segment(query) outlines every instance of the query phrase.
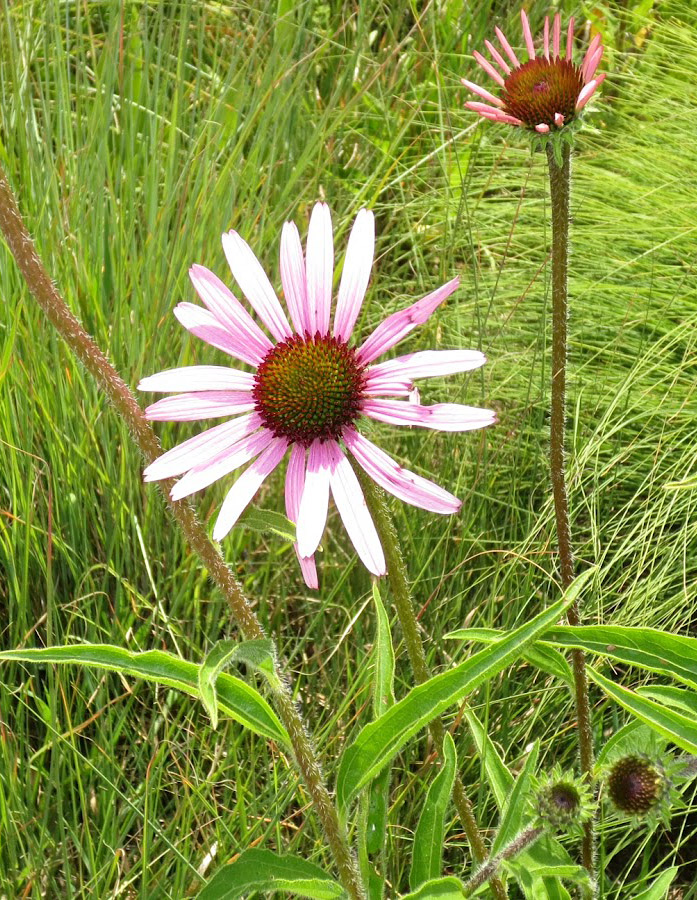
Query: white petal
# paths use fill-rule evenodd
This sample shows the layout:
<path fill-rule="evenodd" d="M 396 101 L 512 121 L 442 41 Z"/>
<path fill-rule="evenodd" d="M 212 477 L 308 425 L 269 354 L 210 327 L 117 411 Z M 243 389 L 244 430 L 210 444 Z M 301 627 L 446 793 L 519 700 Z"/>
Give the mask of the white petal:
<path fill-rule="evenodd" d="M 392 424 L 417 426 L 436 430 L 457 432 L 472 430 L 490 425 L 497 421 L 496 414 L 491 410 L 457 404 L 446 403 L 424 406 L 397 400 L 385 400 L 372 399 L 364 401 L 362 408 L 363 413 L 372 418 Z"/>
<path fill-rule="evenodd" d="M 415 379 L 429 377 L 444 376 L 471 370 L 478 368 L 486 362 L 486 358 L 483 353 L 473 350 L 443 350 L 439 351 L 422 351 L 398 357 L 370 367 L 368 371 L 368 385 L 376 378 L 390 376 L 401 379 Z"/>
<path fill-rule="evenodd" d="M 323 203 L 317 203 L 313 210 L 308 231 L 306 255 L 306 277 L 308 322 L 312 335 L 318 330 L 322 336 L 328 334 L 331 307 L 334 259 L 332 225 L 329 207 Z"/>
<path fill-rule="evenodd" d="M 232 391 L 202 391 L 195 393 L 186 393 L 164 398 L 152 404 L 145 409 L 145 416 L 152 421 L 194 421 L 199 419 L 214 418 L 252 411 L 255 407 L 255 403 L 250 392 Z"/>
<path fill-rule="evenodd" d="M 347 341 L 350 337 L 363 302 L 373 263 L 375 240 L 375 229 L 373 212 L 363 208 L 358 214 L 354 223 L 349 240 L 339 290 L 334 325 L 334 334 L 339 340 Z"/>
<path fill-rule="evenodd" d="M 203 365 L 175 368 L 159 372 L 141 379 L 137 390 L 168 393 L 213 390 L 251 391 L 254 386 L 254 375 L 249 373 L 222 366 L 212 366 Z"/>
<path fill-rule="evenodd" d="M 293 324 L 298 334 L 303 335 L 309 328 L 307 316 L 307 299 L 305 265 L 299 233 L 294 223 L 287 222 L 283 226 L 280 251 L 280 270 L 284 294 Z"/>
<path fill-rule="evenodd" d="M 302 557 L 311 557 L 319 545 L 326 522 L 328 507 L 329 481 L 329 461 L 325 445 L 316 439 L 310 448 L 306 477 L 298 514 L 297 527 L 298 547 Z"/>

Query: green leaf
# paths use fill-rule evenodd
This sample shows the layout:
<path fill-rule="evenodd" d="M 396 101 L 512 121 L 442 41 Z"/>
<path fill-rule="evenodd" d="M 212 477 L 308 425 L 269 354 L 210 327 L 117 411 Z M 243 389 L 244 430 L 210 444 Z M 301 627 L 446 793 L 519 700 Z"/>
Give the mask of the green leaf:
<path fill-rule="evenodd" d="M 381 598 L 377 582 L 373 580 L 373 598 L 375 603 L 377 623 L 377 629 L 374 656 L 374 673 L 373 710 L 376 717 L 387 711 L 395 703 L 394 688 L 395 656 L 392 642 L 389 619 Z"/>
<path fill-rule="evenodd" d="M 696 692 L 672 686 L 656 685 L 644 685 L 637 688 L 637 693 L 646 696 L 682 711 L 688 715 L 697 718 L 697 694 Z"/>
<path fill-rule="evenodd" d="M 580 648 L 592 653 L 674 678 L 697 689 L 697 639 L 663 632 L 656 629 L 621 626 L 557 626 L 544 635 L 544 641 L 570 648 Z"/>
<path fill-rule="evenodd" d="M 253 848 L 243 852 L 236 861 L 225 866 L 217 872 L 198 895 L 198 900 L 230 900 L 245 896 L 254 891 L 265 892 L 289 892 L 296 896 L 324 900 L 346 897 L 344 889 L 318 866 L 303 859 L 289 855 L 279 856 L 268 850 Z"/>
<path fill-rule="evenodd" d="M 438 877 L 441 870 L 446 818 L 456 772 L 457 757 L 454 743 L 450 734 L 446 731 L 443 748 L 444 752 L 442 767 L 429 787 L 413 841 L 412 861 L 409 878 L 410 887 L 414 890 L 424 882 Z"/>
<path fill-rule="evenodd" d="M 554 648 L 540 643 L 530 646 L 522 656 L 528 664 L 563 680 L 572 687 L 573 684 L 573 676 L 570 665 L 561 653 Z M 457 639 L 488 644 L 494 643 L 504 635 L 503 631 L 492 628 L 461 628 L 445 635 L 445 639 Z"/>
<path fill-rule="evenodd" d="M 636 896 L 635 900 L 664 900 L 672 883 L 679 871 L 677 867 L 673 867 L 662 872 L 649 888 Z"/>
<path fill-rule="evenodd" d="M 491 847 L 491 855 L 495 854 L 514 839 L 521 831 L 525 820 L 529 820 L 531 816 L 528 799 L 531 783 L 531 779 L 538 761 L 539 751 L 539 742 L 536 741 L 515 783 L 506 803 L 499 828 Z"/>
<path fill-rule="evenodd" d="M 595 763 L 597 769 L 601 768 L 617 757 L 635 751 L 637 739 L 643 734 L 652 734 L 651 730 L 639 720 L 633 720 L 622 727 L 603 744 Z"/>
<path fill-rule="evenodd" d="M 588 666 L 588 675 L 607 695 L 661 735 L 690 753 L 697 753 L 697 720 L 677 712 L 609 680 L 592 668 Z"/>
<path fill-rule="evenodd" d="M 466 896 L 463 883 L 457 878 L 450 876 L 431 880 L 423 884 L 416 890 L 402 896 L 402 900 L 461 900 Z"/>
<path fill-rule="evenodd" d="M 264 675 L 274 688 L 280 687 L 280 682 L 275 669 L 275 658 L 273 642 L 269 639 L 257 639 L 248 641 L 226 640 L 217 642 L 207 655 L 198 672 L 198 684 L 201 700 L 210 718 L 213 729 L 217 729 L 218 719 L 218 710 L 216 682 L 223 669 L 235 662 L 241 662 L 252 667 Z"/>
<path fill-rule="evenodd" d="M 32 664 L 58 663 L 88 666 L 134 676 L 160 684 L 170 686 L 199 699 L 199 666 L 162 651 L 131 652 L 119 647 L 110 645 L 83 644 L 71 646 L 15 650 L 0 652 L 0 660 L 14 660 Z M 290 747 L 289 737 L 273 710 L 259 692 L 240 679 L 227 675 L 220 675 L 217 684 L 219 709 L 224 713 L 256 733 Z"/>
<path fill-rule="evenodd" d="M 516 660 L 533 640 L 561 616 L 576 598 L 581 579 L 587 580 L 588 571 L 572 584 L 562 599 L 496 643 L 479 652 L 449 671 L 439 674 L 414 688 L 402 699 L 376 720 L 364 727 L 353 743 L 346 748 L 342 757 L 337 778 L 337 796 L 340 808 L 344 809 L 356 795 L 383 767 L 389 763 L 410 738 L 446 709 L 459 702 L 468 694 Z"/>
<path fill-rule="evenodd" d="M 238 522 L 251 530 L 266 534 L 272 534 L 292 543 L 297 542 L 296 528 L 295 524 L 278 511 L 249 507 Z"/>

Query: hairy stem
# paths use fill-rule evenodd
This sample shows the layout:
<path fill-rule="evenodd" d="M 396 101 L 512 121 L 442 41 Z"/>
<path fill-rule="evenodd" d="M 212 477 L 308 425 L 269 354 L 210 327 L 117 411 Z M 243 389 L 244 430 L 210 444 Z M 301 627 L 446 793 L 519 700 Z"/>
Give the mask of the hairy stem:
<path fill-rule="evenodd" d="M 536 841 L 544 832 L 544 828 L 540 826 L 530 826 L 523 831 L 509 844 L 496 855 L 486 860 L 470 879 L 464 885 L 465 896 L 469 896 L 497 874 L 503 862 L 515 857 Z"/>
<path fill-rule="evenodd" d="M 15 197 L 4 172 L 0 166 L 0 228 L 30 290 L 50 322 L 65 341 L 73 354 L 95 379 L 127 426 L 134 441 L 148 464 L 162 453 L 159 441 L 132 393 L 108 359 L 70 310 L 47 273 L 36 251 L 34 243 L 22 219 Z M 346 833 L 325 783 L 315 750 L 294 702 L 284 674 L 279 670 L 280 687 L 273 691 L 273 701 L 292 742 L 296 762 L 316 810 L 345 888 L 352 899 L 366 897 Z M 266 636 L 263 627 L 219 551 L 211 541 L 188 502 L 170 500 L 169 493 L 172 481 L 162 483 L 165 499 L 186 540 L 225 597 L 236 622 L 245 637 L 255 639 Z"/>
<path fill-rule="evenodd" d="M 431 677 L 419 629 L 407 573 L 396 530 L 382 489 L 366 475 L 360 467 L 352 461 L 353 466 L 359 479 L 385 553 L 387 568 L 387 575 L 414 677 L 417 683 L 422 683 Z M 479 863 L 486 859 L 487 849 L 478 827 L 472 806 L 467 796 L 461 778 L 456 775 L 453 791 L 453 799 L 464 829 L 475 862 Z M 439 755 L 442 759 L 445 728 L 440 718 L 436 718 L 429 724 L 429 731 Z M 507 892 L 502 882 L 497 877 L 491 881 L 492 894 L 499 900 L 506 898 Z"/>
<path fill-rule="evenodd" d="M 562 147 L 561 167 L 557 164 L 552 146 L 547 145 L 552 221 L 552 303 L 553 315 L 551 408 L 550 423 L 550 468 L 555 512 L 562 586 L 565 591 L 574 579 L 574 562 L 572 549 L 565 465 L 565 410 L 568 310 L 567 280 L 569 249 L 569 216 L 571 149 L 567 144 Z M 584 650 L 572 650 L 572 664 L 575 686 L 575 697 L 581 771 L 590 782 L 594 761 L 589 695 Z M 592 820 L 584 824 L 583 863 L 593 882 L 595 878 L 595 847 L 594 824 Z M 571 625 L 580 625 L 579 605 L 575 602 L 568 610 L 568 620 Z"/>

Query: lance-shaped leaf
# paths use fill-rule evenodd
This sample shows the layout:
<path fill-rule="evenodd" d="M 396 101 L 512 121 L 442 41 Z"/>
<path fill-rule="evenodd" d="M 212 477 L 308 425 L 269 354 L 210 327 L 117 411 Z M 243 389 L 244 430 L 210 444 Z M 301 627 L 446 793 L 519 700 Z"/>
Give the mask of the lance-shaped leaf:
<path fill-rule="evenodd" d="M 455 877 L 450 876 L 431 880 L 423 884 L 416 890 L 402 896 L 401 900 L 462 900 L 466 895 L 463 883 Z"/>
<path fill-rule="evenodd" d="M 588 570 L 571 585 L 561 600 L 546 609 L 524 625 L 452 669 L 436 676 L 412 689 L 406 696 L 376 720 L 364 727 L 356 739 L 343 753 L 337 779 L 337 797 L 341 808 L 345 808 L 362 788 L 389 763 L 410 738 L 449 707 L 460 702 L 465 696 L 496 675 L 517 659 L 528 645 L 553 623 L 559 619 L 575 599 L 593 570 Z"/>
<path fill-rule="evenodd" d="M 273 688 L 280 688 L 280 681 L 276 673 L 274 647 L 271 639 L 258 639 L 246 641 L 226 640 L 217 642 L 207 655 L 198 672 L 198 683 L 201 700 L 211 720 L 212 727 L 216 730 L 218 721 L 218 706 L 216 684 L 219 676 L 223 670 L 234 662 L 246 664 L 262 674 Z"/>
<path fill-rule="evenodd" d="M 299 857 L 288 855 L 278 855 L 268 850 L 253 848 L 243 852 L 238 859 L 218 870 L 198 895 L 198 900 L 232 900 L 257 892 L 266 894 L 274 892 L 288 892 L 294 896 L 322 900 L 346 897 L 344 889 L 318 866 Z"/>
<path fill-rule="evenodd" d="M 278 511 L 250 506 L 240 518 L 239 524 L 259 533 L 275 535 L 290 543 L 295 543 L 297 539 L 295 524 Z"/>
<path fill-rule="evenodd" d="M 15 650 L 0 652 L 0 660 L 12 660 L 35 664 L 55 663 L 60 664 L 74 664 L 102 669 L 136 677 L 175 688 L 200 699 L 198 682 L 200 666 L 193 664 L 162 651 L 131 652 L 117 646 L 107 645 L 84 644 L 70 646 Z M 256 733 L 290 747 L 289 737 L 272 709 L 260 693 L 240 679 L 225 674 L 218 677 L 218 703 L 221 711 Z"/>

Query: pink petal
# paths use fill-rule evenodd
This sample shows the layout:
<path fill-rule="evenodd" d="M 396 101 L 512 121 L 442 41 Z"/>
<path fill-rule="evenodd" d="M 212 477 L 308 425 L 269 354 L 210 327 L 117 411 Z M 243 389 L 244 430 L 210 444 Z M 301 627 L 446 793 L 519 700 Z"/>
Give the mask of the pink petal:
<path fill-rule="evenodd" d="M 163 371 L 141 379 L 137 390 L 157 392 L 173 392 L 204 390 L 232 390 L 251 391 L 254 386 L 254 375 L 249 373 L 222 366 L 210 366 L 203 365 L 177 368 Z"/>
<path fill-rule="evenodd" d="M 326 204 L 320 202 L 315 205 L 311 217 L 307 238 L 306 259 L 307 317 L 312 335 L 319 331 L 321 335 L 327 335 L 329 327 L 332 295 L 334 258 L 332 224 L 329 208 Z"/>
<path fill-rule="evenodd" d="M 440 351 L 421 351 L 395 358 L 373 366 L 368 369 L 368 375 L 369 383 L 375 378 L 382 376 L 391 376 L 404 379 L 415 379 L 427 377 L 445 376 L 478 368 L 486 362 L 486 358 L 483 353 L 473 350 L 442 350 Z"/>
<path fill-rule="evenodd" d="M 375 240 L 375 229 L 373 212 L 363 208 L 358 213 L 350 235 L 344 263 L 336 308 L 333 334 L 340 340 L 347 341 L 350 337 L 363 302 L 373 263 Z"/>
<path fill-rule="evenodd" d="M 304 448 L 298 444 L 293 444 L 286 472 L 285 492 L 286 515 L 293 523 L 297 522 L 298 514 L 305 481 L 306 452 Z M 300 555 L 297 542 L 294 547 L 300 565 L 304 580 L 308 587 L 318 589 L 318 579 L 314 557 L 305 558 Z"/>
<path fill-rule="evenodd" d="M 425 323 L 438 306 L 459 287 L 459 277 L 456 277 L 412 305 L 389 316 L 376 328 L 359 349 L 357 355 L 358 361 L 363 364 L 368 364 L 403 339 L 418 325 Z"/>
<path fill-rule="evenodd" d="M 574 23 L 573 16 L 569 21 L 567 32 L 566 53 L 566 58 L 571 60 L 573 52 Z"/>
<path fill-rule="evenodd" d="M 585 82 L 588 82 L 589 78 L 587 72 L 589 64 L 601 43 L 601 35 L 597 33 L 592 40 L 587 50 L 581 65 L 581 73 Z"/>
<path fill-rule="evenodd" d="M 553 33 L 553 58 L 558 60 L 560 52 L 561 28 L 561 14 L 557 12 L 554 18 Z"/>
<path fill-rule="evenodd" d="M 549 60 L 549 18 L 550 17 L 546 16 L 544 22 L 543 40 L 544 50 L 544 55 L 547 60 Z"/>
<path fill-rule="evenodd" d="M 379 374 L 375 375 L 368 374 L 363 390 L 363 396 L 391 395 L 396 396 L 409 396 L 413 389 L 413 383 L 409 380 L 405 380 L 389 373 L 384 375 Z"/>
<path fill-rule="evenodd" d="M 280 303 L 262 267 L 250 247 L 236 231 L 232 230 L 222 236 L 223 249 L 233 275 L 251 305 L 277 341 L 282 341 L 291 336 L 292 332 Z"/>
<path fill-rule="evenodd" d="M 337 508 L 350 539 L 358 555 L 368 570 L 376 576 L 384 575 L 386 571 L 385 560 L 379 538 L 366 504 L 364 496 L 357 478 L 350 464 L 336 443 L 328 442 L 326 446 L 330 460 L 330 483 L 333 497 Z"/>
<path fill-rule="evenodd" d="M 305 263 L 299 233 L 294 223 L 286 222 L 283 227 L 280 250 L 280 267 L 281 279 L 285 298 L 293 324 L 298 334 L 302 335 L 309 330 L 309 324 L 306 313 L 307 307 L 307 297 L 305 277 Z"/>
<path fill-rule="evenodd" d="M 550 129 L 546 123 L 540 123 L 535 126 L 535 129 L 538 133 L 545 134 L 549 133 Z"/>
<path fill-rule="evenodd" d="M 270 340 L 259 327 L 239 301 L 219 278 L 211 271 L 200 265 L 193 265 L 189 271 L 191 281 L 200 298 L 219 322 L 239 343 L 246 344 L 255 355 L 255 366 L 259 363 L 273 346 Z"/>
<path fill-rule="evenodd" d="M 580 93 L 576 103 L 576 111 L 582 110 L 605 77 L 604 74 L 597 78 L 592 80 L 584 86 Z"/>
<path fill-rule="evenodd" d="M 485 40 L 485 45 L 494 60 L 499 66 L 505 74 L 511 74 L 511 67 L 505 61 L 498 51 L 490 41 Z"/>
<path fill-rule="evenodd" d="M 300 554 L 304 557 L 311 557 L 318 547 L 325 527 L 328 509 L 329 479 L 329 459 L 326 452 L 326 446 L 316 439 L 311 445 L 310 450 L 304 487 L 298 512 L 297 527 L 298 546 Z"/>
<path fill-rule="evenodd" d="M 221 417 L 254 410 L 255 404 L 251 393 L 239 391 L 202 391 L 194 393 L 185 393 L 161 399 L 146 408 L 145 415 L 150 421 L 194 421 L 200 419 Z"/>
<path fill-rule="evenodd" d="M 536 58 L 533 40 L 529 23 L 525 10 L 521 8 L 521 19 L 524 37 L 530 61 Z"/>
<path fill-rule="evenodd" d="M 173 487 L 170 494 L 172 500 L 179 500 L 206 487 L 235 470 L 257 456 L 273 441 L 273 434 L 265 428 L 244 437 L 209 459 L 201 462 L 189 470 Z"/>
<path fill-rule="evenodd" d="M 461 79 L 462 84 L 466 86 L 470 91 L 480 96 L 489 103 L 493 104 L 496 107 L 500 108 L 503 106 L 503 102 L 497 97 L 491 93 L 489 91 L 466 79 Z"/>
<path fill-rule="evenodd" d="M 504 80 L 498 72 L 493 67 L 484 56 L 477 51 L 473 51 L 473 56 L 484 71 L 502 87 L 506 86 Z"/>
<path fill-rule="evenodd" d="M 497 119 L 501 112 L 501 110 L 478 101 L 467 101 L 464 106 L 488 118 Z"/>
<path fill-rule="evenodd" d="M 495 123 L 508 124 L 515 126 L 522 126 L 524 123 L 519 119 L 515 117 L 511 116 L 507 114 L 500 113 L 494 118 Z"/>
<path fill-rule="evenodd" d="M 563 127 L 564 121 L 564 117 L 563 115 L 559 113 L 555 113 L 554 117 L 555 125 L 559 128 Z"/>
<path fill-rule="evenodd" d="M 173 311 L 176 318 L 188 331 L 206 342 L 210 345 L 256 368 L 265 354 L 260 353 L 259 349 L 250 337 L 233 336 L 228 329 L 223 327 L 213 313 L 206 309 L 187 302 L 177 304 Z"/>
<path fill-rule="evenodd" d="M 406 503 L 440 514 L 452 514 L 458 512 L 462 502 L 456 497 L 434 483 L 403 468 L 386 453 L 355 430 L 346 428 L 343 435 L 346 444 L 358 462 L 371 478 L 387 491 Z"/>
<path fill-rule="evenodd" d="M 243 437 L 257 429 L 261 424 L 261 418 L 255 413 L 251 413 L 213 427 L 179 444 L 159 457 L 144 470 L 144 482 L 150 482 L 177 476 L 196 466 L 212 460 L 223 450 L 230 447 Z"/>
<path fill-rule="evenodd" d="M 265 479 L 276 467 L 280 462 L 285 454 L 288 444 L 286 438 L 274 438 L 271 444 L 245 471 L 237 480 L 225 498 L 213 531 L 213 540 L 221 540 L 230 531 Z"/>
<path fill-rule="evenodd" d="M 517 68 L 521 65 L 517 57 L 513 51 L 505 36 L 498 26 L 495 29 L 495 33 L 504 51 L 512 62 L 513 66 Z"/>
<path fill-rule="evenodd" d="M 493 411 L 476 407 L 447 403 L 424 406 L 397 400 L 386 400 L 370 399 L 363 402 L 362 410 L 364 414 L 377 420 L 392 424 L 417 426 L 436 430 L 457 432 L 473 430 L 490 425 L 497 421 L 496 415 Z"/>
<path fill-rule="evenodd" d="M 586 82 L 590 81 L 593 78 L 602 58 L 604 48 L 600 45 L 595 51 L 592 57 L 588 61 L 584 77 Z"/>

